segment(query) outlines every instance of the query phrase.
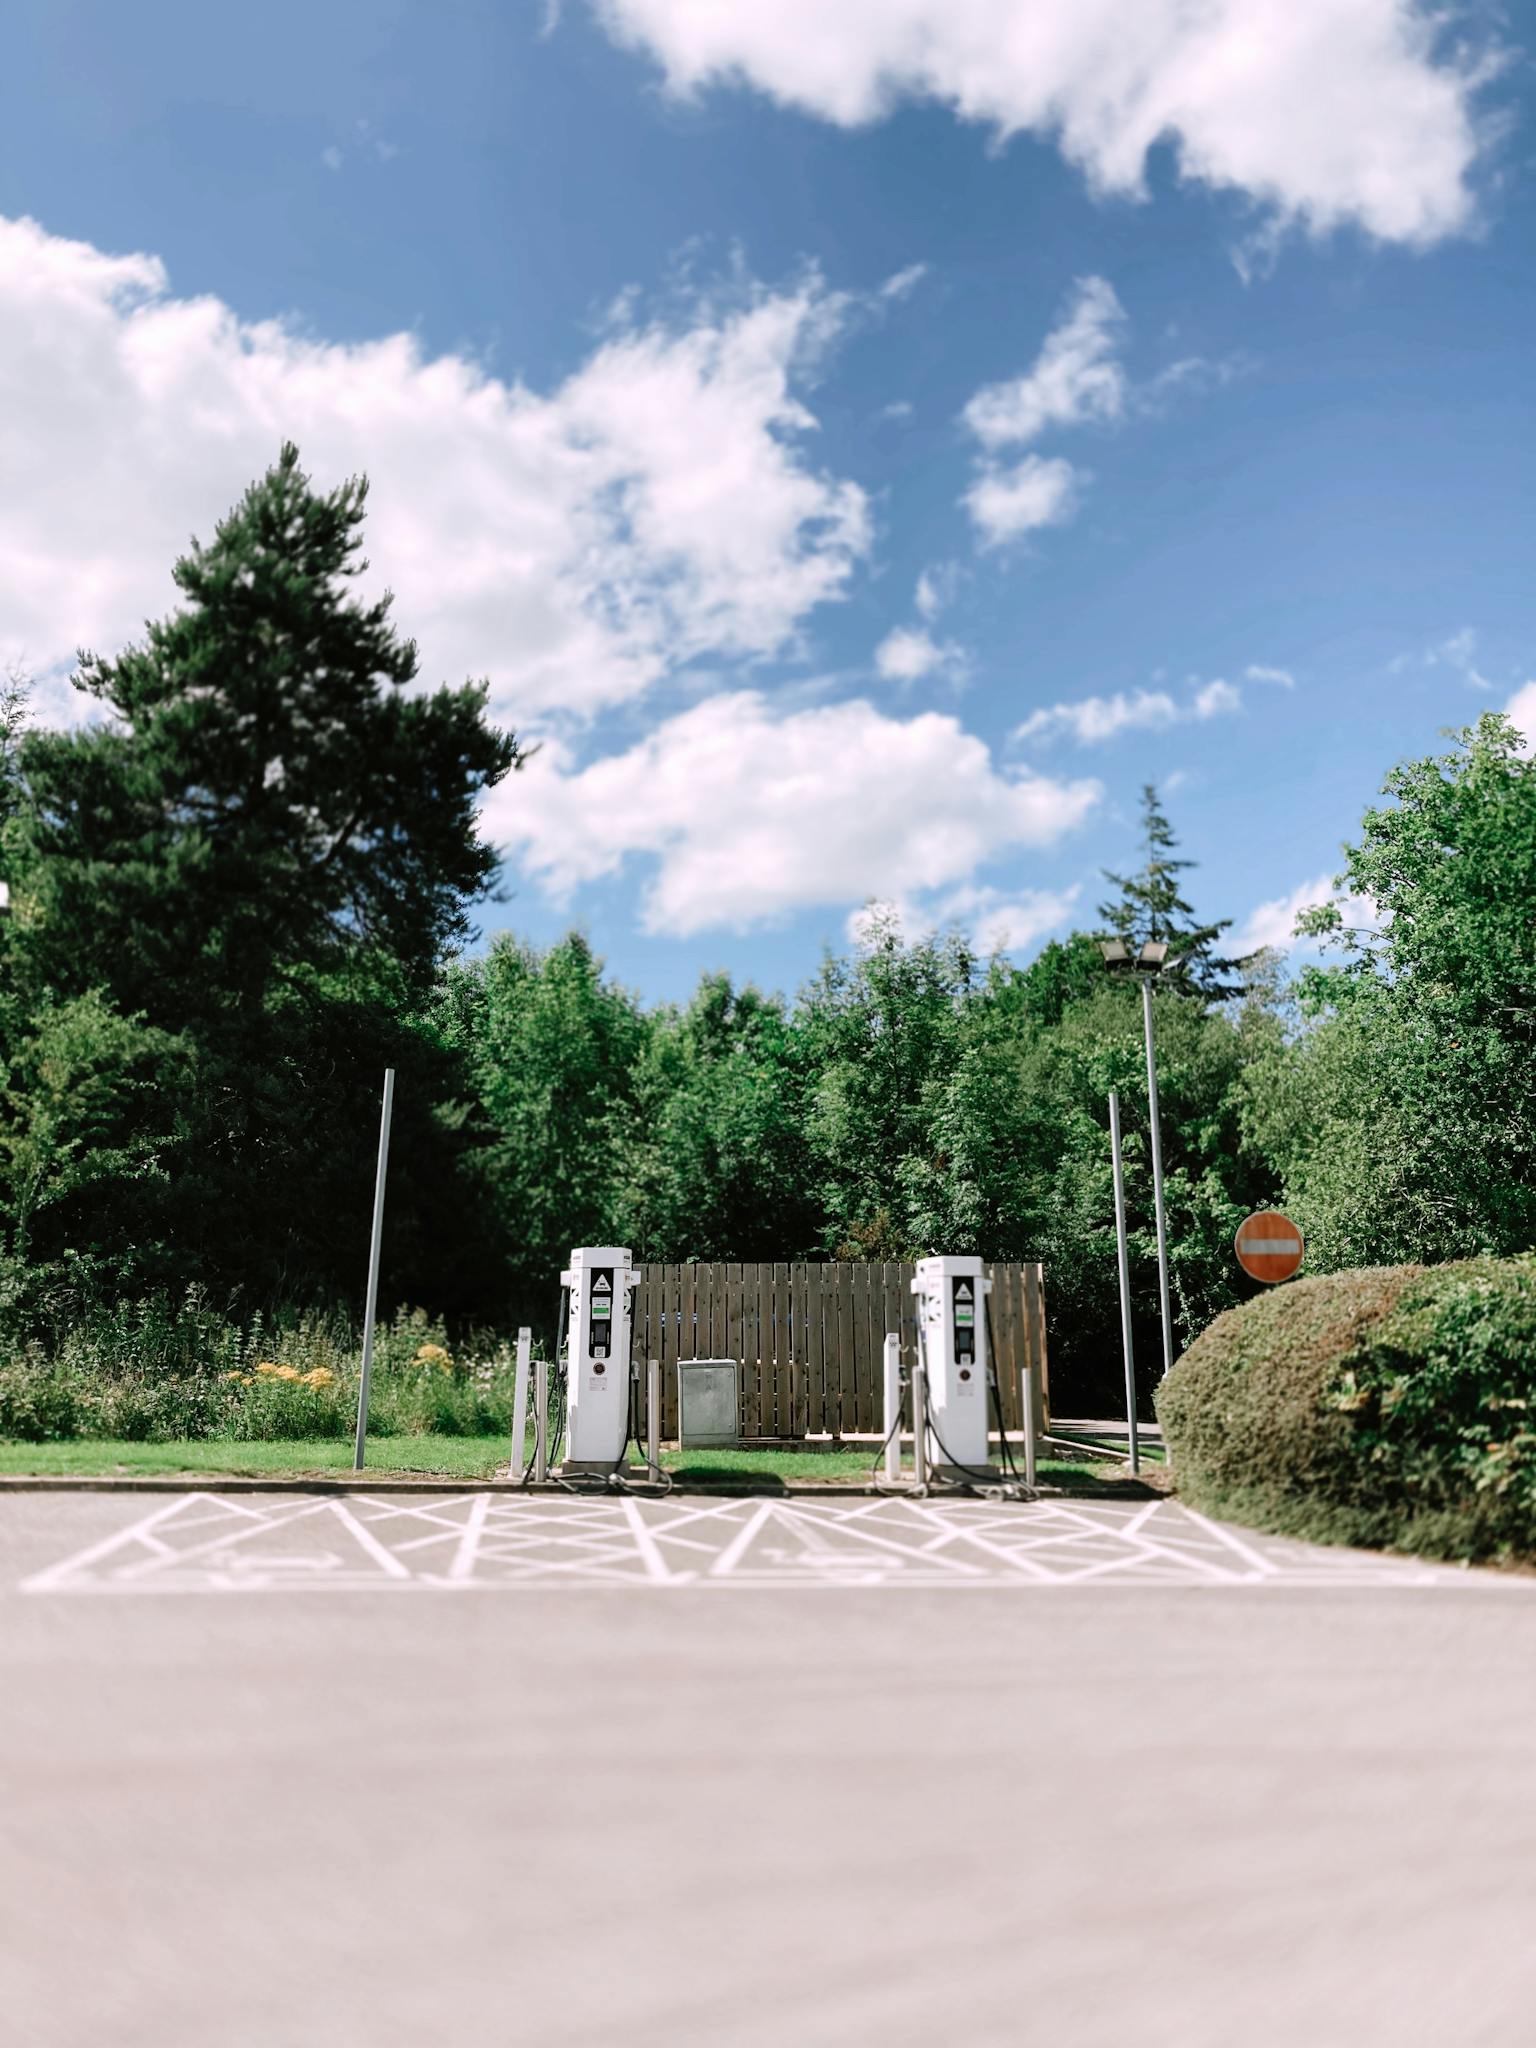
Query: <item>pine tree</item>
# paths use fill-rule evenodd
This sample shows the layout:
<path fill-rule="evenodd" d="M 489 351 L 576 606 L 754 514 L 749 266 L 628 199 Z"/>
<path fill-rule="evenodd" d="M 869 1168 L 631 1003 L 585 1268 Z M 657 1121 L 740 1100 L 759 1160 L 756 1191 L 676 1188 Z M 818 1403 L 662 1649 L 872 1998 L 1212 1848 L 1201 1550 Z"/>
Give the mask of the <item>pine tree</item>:
<path fill-rule="evenodd" d="M 433 1048 L 412 1022 L 497 863 L 478 830 L 478 799 L 520 761 L 516 739 L 486 722 L 483 683 L 416 692 L 417 650 L 392 627 L 389 597 L 358 598 L 366 481 L 315 491 L 290 444 L 204 544 L 195 542 L 173 571 L 185 603 L 115 657 L 82 656 L 76 679 L 112 716 L 75 732 L 32 730 L 20 741 L 2 836 L 17 909 L 3 938 L 15 1007 L 24 1016 L 98 996 L 109 1012 L 154 1034 L 162 1055 L 152 1094 L 175 1129 L 175 1144 L 144 1171 L 141 1193 L 156 1215 L 131 1218 L 121 1200 L 58 1215 L 53 1249 L 86 1245 L 131 1263 L 154 1235 L 192 1272 L 251 1281 L 260 1291 L 305 1287 L 352 1253 L 381 1067 L 424 1076 Z M 397 1155 L 432 1154 L 424 1080 L 402 1090 Z M 389 1225 L 396 1236 L 414 1226 L 400 1201 Z"/>
<path fill-rule="evenodd" d="M 1168 945 L 1170 961 L 1178 960 L 1182 981 L 1210 1000 L 1220 1000 L 1242 993 L 1242 982 L 1230 978 L 1243 962 L 1218 955 L 1216 947 L 1232 920 L 1202 925 L 1181 890 L 1179 876 L 1197 864 L 1176 856 L 1178 841 L 1153 784 L 1146 784 L 1142 792 L 1142 839 L 1146 857 L 1140 871 L 1127 877 L 1105 869 L 1103 877 L 1120 892 L 1119 900 L 1100 904 L 1098 914 L 1106 932 L 1122 939 L 1134 951 L 1149 940 Z"/>
<path fill-rule="evenodd" d="M 21 748 L 26 856 L 36 863 L 37 941 L 51 986 L 108 986 L 124 1005 L 177 1028 L 211 1008 L 261 1002 L 275 978 L 302 966 L 326 971 L 367 950 L 386 953 L 414 986 L 431 977 L 443 947 L 465 931 L 465 906 L 487 885 L 497 858 L 476 832 L 476 800 L 519 761 L 515 740 L 485 724 L 483 684 L 411 694 L 417 649 L 392 629 L 389 596 L 361 604 L 348 587 L 368 566 L 359 558 L 367 483 L 357 478 L 324 495 L 313 490 L 291 444 L 205 544 L 195 543 L 173 572 L 187 603 L 114 659 L 83 656 L 76 680 L 116 716 L 81 733 L 32 732 Z"/>

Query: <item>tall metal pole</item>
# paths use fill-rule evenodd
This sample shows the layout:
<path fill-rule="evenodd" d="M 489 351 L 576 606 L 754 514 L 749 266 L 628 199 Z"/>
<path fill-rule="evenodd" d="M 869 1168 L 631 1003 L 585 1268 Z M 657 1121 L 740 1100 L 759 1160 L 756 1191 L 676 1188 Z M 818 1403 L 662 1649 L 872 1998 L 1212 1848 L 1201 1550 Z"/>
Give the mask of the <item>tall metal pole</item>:
<path fill-rule="evenodd" d="M 386 1174 L 395 1079 L 395 1069 L 385 1070 L 367 1287 L 361 1375 L 355 1438 L 354 1469 L 360 1471 L 364 1468 L 367 1418 L 373 1351 L 385 1196 Z"/>
<path fill-rule="evenodd" d="M 1171 1369 L 1173 1360 L 1165 1210 L 1156 1070 L 1151 974 L 1141 976 L 1147 1068 L 1152 1160 L 1158 1255 L 1161 1326 L 1164 1378 Z"/>
<path fill-rule="evenodd" d="M 1119 1099 L 1118 1091 L 1110 1091 L 1109 1108 L 1113 1158 L 1113 1178 L 1118 1270 L 1130 1460 L 1132 1474 L 1139 1473 L 1139 1445 L 1133 1347 Z"/>

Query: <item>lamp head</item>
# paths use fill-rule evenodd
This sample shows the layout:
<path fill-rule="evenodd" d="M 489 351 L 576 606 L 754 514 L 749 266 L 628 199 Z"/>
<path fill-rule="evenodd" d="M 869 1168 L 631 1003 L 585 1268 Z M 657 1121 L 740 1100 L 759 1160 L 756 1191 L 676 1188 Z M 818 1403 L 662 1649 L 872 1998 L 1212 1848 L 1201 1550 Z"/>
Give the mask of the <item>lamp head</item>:
<path fill-rule="evenodd" d="M 1144 969 L 1155 970 L 1161 968 L 1165 961 L 1169 950 L 1166 942 L 1147 940 L 1140 948 L 1137 964 Z"/>
<path fill-rule="evenodd" d="M 1106 965 L 1112 968 L 1127 966 L 1130 961 L 1129 949 L 1121 939 L 1111 939 L 1100 942 L 1100 950 Z"/>

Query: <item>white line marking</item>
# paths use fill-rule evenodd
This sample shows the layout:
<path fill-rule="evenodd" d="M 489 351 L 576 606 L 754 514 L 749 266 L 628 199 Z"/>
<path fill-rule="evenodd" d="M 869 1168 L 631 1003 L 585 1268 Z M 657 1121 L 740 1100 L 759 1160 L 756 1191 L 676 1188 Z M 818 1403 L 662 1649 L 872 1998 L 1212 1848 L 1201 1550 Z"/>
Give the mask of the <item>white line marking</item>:
<path fill-rule="evenodd" d="M 23 1582 L 26 1592 L 191 1592 L 648 1589 L 711 1585 L 734 1589 L 921 1587 L 1009 1588 L 1072 1585 L 1416 1587 L 1498 1583 L 1531 1591 L 1529 1582 L 1328 1550 L 1230 1531 L 1176 1502 L 1005 1505 L 963 1501 L 736 1499 L 676 1505 L 632 1499 L 540 1500 L 467 1493 L 405 1506 L 377 1496 L 279 1497 L 256 1508 L 198 1491 L 170 1499 L 146 1516 Z M 353 1545 L 305 1539 L 324 1527 L 350 1536 Z"/>
<path fill-rule="evenodd" d="M 1181 1503 L 1177 1503 L 1183 1514 L 1191 1521 L 1245 1560 L 1257 1575 L 1264 1578 L 1274 1577 L 1279 1567 L 1231 1532 Z"/>
<path fill-rule="evenodd" d="M 48 1590 L 54 1581 L 83 1570 L 143 1538 L 148 1532 L 205 1496 L 193 1495 L 176 1499 L 155 1510 L 140 1522 L 105 1538 L 91 1546 L 30 1577 L 22 1583 L 21 1590 L 28 1592 Z"/>
<path fill-rule="evenodd" d="M 349 1529 L 358 1543 L 391 1577 L 408 1580 L 411 1576 L 409 1567 L 391 1552 L 351 1511 L 346 1503 L 339 1501 L 327 1502 L 332 1509 L 336 1519 Z"/>
<path fill-rule="evenodd" d="M 488 1494 L 477 1495 L 464 1522 L 458 1548 L 449 1567 L 447 1575 L 450 1581 L 461 1582 L 472 1578 L 482 1531 L 492 1503 L 492 1497 Z"/>
<path fill-rule="evenodd" d="M 677 1584 L 691 1582 L 696 1576 L 693 1572 L 674 1573 L 668 1565 L 654 1534 L 647 1524 L 638 1502 L 629 1496 L 621 1500 L 622 1513 L 645 1564 L 648 1579 L 655 1583 Z"/>
<path fill-rule="evenodd" d="M 1162 1503 L 1158 1500 L 1154 1499 L 1141 1508 L 1117 1533 L 1123 1539 L 1128 1539 L 1138 1534 L 1141 1529 L 1150 1519 Z"/>

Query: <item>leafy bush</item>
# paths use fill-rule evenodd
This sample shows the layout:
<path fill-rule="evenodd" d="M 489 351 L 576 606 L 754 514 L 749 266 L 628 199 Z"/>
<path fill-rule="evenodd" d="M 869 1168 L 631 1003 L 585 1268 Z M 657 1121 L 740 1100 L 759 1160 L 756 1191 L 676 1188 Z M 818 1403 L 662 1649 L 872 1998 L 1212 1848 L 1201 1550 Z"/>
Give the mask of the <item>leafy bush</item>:
<path fill-rule="evenodd" d="M 1374 1268 L 1298 1281 L 1220 1316 L 1175 1366 L 1158 1399 L 1181 1494 L 1199 1507 L 1292 1533 L 1462 1557 L 1536 1553 L 1536 1254 L 1505 1260 L 1482 1257 L 1435 1267 Z"/>
<path fill-rule="evenodd" d="M 135 1441 L 200 1439 L 291 1440 L 350 1436 L 354 1428 L 361 1361 L 361 1336 L 336 1317 L 221 1318 L 194 1292 L 177 1301 L 162 1297 L 93 1311 L 54 1332 L 52 1342 L 34 1339 L 0 1362 L 0 1438 L 40 1441 L 90 1437 Z M 489 1336 L 451 1345 L 446 1330 L 420 1310 L 404 1310 L 376 1329 L 369 1427 L 379 1434 L 486 1435 L 510 1428 L 515 1361 L 510 1345 Z"/>

